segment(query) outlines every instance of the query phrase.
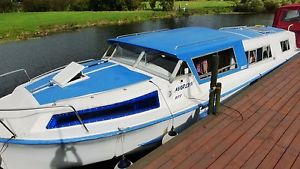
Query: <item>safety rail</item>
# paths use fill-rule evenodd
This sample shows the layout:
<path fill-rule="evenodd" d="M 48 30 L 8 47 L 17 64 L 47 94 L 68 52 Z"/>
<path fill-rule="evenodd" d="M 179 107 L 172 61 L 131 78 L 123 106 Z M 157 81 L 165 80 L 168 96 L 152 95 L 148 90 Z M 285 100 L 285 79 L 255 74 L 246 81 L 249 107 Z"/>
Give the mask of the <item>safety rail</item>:
<path fill-rule="evenodd" d="M 24 108 L 8 109 L 0 109 L 0 112 L 13 112 L 24 111 L 41 110 L 47 109 L 62 108 L 69 108 L 75 113 L 76 117 L 80 123 L 86 131 L 87 132 L 89 132 L 88 128 L 87 128 L 79 114 L 77 110 L 71 105 L 54 105 L 50 106 L 34 107 L 28 108 Z M 17 135 L 5 124 L 4 123 L 2 120 L 6 118 L 1 118 L 0 123 L 11 133 L 15 136 Z M 30 114 L 32 115 L 36 114 L 35 112 L 34 114 Z M 18 116 L 16 117 L 20 117 L 22 116 Z M 26 117 L 28 116 L 27 114 Z"/>
<path fill-rule="evenodd" d="M 166 31 L 170 29 L 161 29 L 159 30 L 148 31 L 142 32 L 129 34 L 123 35 L 118 36 L 117 39 L 120 38 L 131 36 L 135 36 L 140 35 L 152 33 Z"/>
<path fill-rule="evenodd" d="M 235 63 L 233 64 L 231 64 L 222 68 L 218 69 L 218 73 L 221 73 L 226 72 L 226 71 L 235 69 L 237 66 L 237 64 Z M 211 74 L 213 73 L 210 72 L 200 75 L 201 80 L 203 78 L 207 78 L 205 77 L 211 76 Z M 235 68 L 230 68 L 233 66 L 235 66 Z"/>
<path fill-rule="evenodd" d="M 68 65 L 65 65 L 60 67 L 46 72 L 31 79 L 33 80 L 37 79 L 43 76 L 54 72 L 62 69 L 66 67 Z M 86 60 L 85 60 L 77 62 L 78 63 L 80 64 L 85 63 L 96 60 L 94 59 L 88 59 Z"/>
<path fill-rule="evenodd" d="M 216 38 L 209 41 L 202 41 L 204 40 L 197 41 L 190 43 L 183 44 L 179 45 L 177 45 L 173 48 L 176 50 L 180 48 L 186 47 L 195 46 L 203 44 L 208 44 L 209 42 L 220 41 L 226 39 L 228 39 L 228 37 L 219 37 L 221 38 Z"/>
<path fill-rule="evenodd" d="M 11 71 L 0 75 L 0 78 L 10 75 L 16 73 L 20 72 L 24 72 L 30 82 L 31 79 L 26 70 L 24 69 L 19 69 L 17 70 Z"/>

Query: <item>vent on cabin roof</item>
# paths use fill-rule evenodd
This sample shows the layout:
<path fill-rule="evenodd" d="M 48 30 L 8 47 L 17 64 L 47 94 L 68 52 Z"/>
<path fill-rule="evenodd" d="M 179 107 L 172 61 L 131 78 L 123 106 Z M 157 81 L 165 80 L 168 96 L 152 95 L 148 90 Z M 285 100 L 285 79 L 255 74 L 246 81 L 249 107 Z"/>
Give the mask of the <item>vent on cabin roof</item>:
<path fill-rule="evenodd" d="M 61 87 L 65 87 L 76 82 L 76 81 L 80 81 L 85 79 L 87 78 L 84 74 L 83 76 L 82 72 L 81 72 L 84 68 L 85 67 L 77 63 L 73 62 L 72 62 L 59 73 L 55 76 L 53 77 L 53 81 L 59 85 Z"/>

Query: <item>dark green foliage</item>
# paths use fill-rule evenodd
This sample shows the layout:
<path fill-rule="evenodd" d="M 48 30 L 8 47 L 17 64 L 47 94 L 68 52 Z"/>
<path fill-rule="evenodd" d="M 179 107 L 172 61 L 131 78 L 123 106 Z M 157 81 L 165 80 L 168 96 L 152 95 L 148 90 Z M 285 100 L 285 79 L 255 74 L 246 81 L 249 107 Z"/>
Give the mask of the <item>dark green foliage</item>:
<path fill-rule="evenodd" d="M 125 0 L 125 3 L 128 10 L 134 10 L 139 8 L 140 7 L 142 2 L 140 1 L 142 0 Z"/>
<path fill-rule="evenodd" d="M 13 3 L 9 0 L 0 0 L 0 12 L 11 12 L 13 9 Z"/>
<path fill-rule="evenodd" d="M 119 10 L 117 11 L 124 10 L 134 10 L 138 8 L 141 4 L 141 0 L 90 0 L 89 7 L 91 10 L 96 11 L 114 11 Z"/>
<path fill-rule="evenodd" d="M 298 2 L 298 0 L 234 0 L 236 5 L 236 11 L 254 12 L 272 12 L 276 10 L 279 7 L 283 5 Z"/>
<path fill-rule="evenodd" d="M 160 2 L 160 6 L 161 6 L 163 11 L 169 11 L 173 10 L 174 4 L 174 0 L 161 0 Z"/>
<path fill-rule="evenodd" d="M 156 0 L 149 0 L 149 4 L 152 10 L 154 10 L 156 6 Z"/>
<path fill-rule="evenodd" d="M 96 11 L 113 11 L 130 10 L 134 10 L 139 8 L 141 4 L 141 0 L 23 0 L 23 10 L 32 12 L 34 11 L 38 12 L 45 11 L 64 11 L 68 10 L 79 11 L 85 11 L 89 10 Z"/>
<path fill-rule="evenodd" d="M 69 10 L 74 11 L 88 11 L 89 9 L 89 0 L 70 0 Z"/>
<path fill-rule="evenodd" d="M 278 3 L 277 0 L 265 0 L 264 4 L 266 11 L 274 12 L 278 7 L 280 7 L 281 4 Z"/>
<path fill-rule="evenodd" d="M 48 0 L 23 0 L 22 4 L 23 6 L 23 10 L 27 12 L 36 12 L 49 11 L 50 9 L 50 5 Z"/>

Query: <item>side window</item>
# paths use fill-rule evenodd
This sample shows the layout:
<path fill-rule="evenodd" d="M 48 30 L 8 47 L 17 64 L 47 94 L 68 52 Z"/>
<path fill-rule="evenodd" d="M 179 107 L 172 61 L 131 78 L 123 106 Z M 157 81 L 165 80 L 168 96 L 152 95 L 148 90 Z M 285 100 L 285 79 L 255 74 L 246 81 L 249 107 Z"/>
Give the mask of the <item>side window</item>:
<path fill-rule="evenodd" d="M 186 62 L 183 62 L 176 76 L 186 75 L 187 74 L 191 73 L 191 72 Z"/>
<path fill-rule="evenodd" d="M 288 51 L 290 48 L 289 40 L 285 40 L 280 42 L 282 52 Z"/>
<path fill-rule="evenodd" d="M 270 46 L 265 46 L 267 47 L 263 47 L 263 59 L 270 58 L 272 57 L 271 49 Z"/>
<path fill-rule="evenodd" d="M 249 64 L 255 63 L 257 59 L 257 55 L 256 50 L 253 50 L 249 52 L 249 61 L 248 59 Z"/>
<path fill-rule="evenodd" d="M 270 46 L 265 46 L 258 48 L 254 50 L 249 51 L 245 51 L 247 52 L 245 53 L 249 64 L 253 64 L 254 63 L 259 62 L 265 59 L 273 57 L 272 56 L 271 50 Z"/>
<path fill-rule="evenodd" d="M 237 68 L 236 60 L 233 49 L 229 49 L 215 53 L 214 53 L 197 58 L 194 58 L 193 61 L 195 67 L 197 71 L 197 72 L 201 79 L 207 77 L 211 75 L 211 70 L 212 56 L 215 55 L 219 55 L 219 63 L 218 72 L 220 73 L 224 72 Z"/>
<path fill-rule="evenodd" d="M 283 16 L 282 20 L 286 22 L 299 22 L 300 20 L 299 10 L 289 10 L 285 12 Z"/>

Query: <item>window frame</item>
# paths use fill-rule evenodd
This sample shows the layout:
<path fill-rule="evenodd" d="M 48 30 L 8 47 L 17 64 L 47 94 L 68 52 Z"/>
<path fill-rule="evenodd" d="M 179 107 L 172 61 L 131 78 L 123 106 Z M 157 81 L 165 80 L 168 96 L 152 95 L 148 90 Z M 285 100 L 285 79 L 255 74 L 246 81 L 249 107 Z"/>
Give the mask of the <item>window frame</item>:
<path fill-rule="evenodd" d="M 246 51 L 245 52 L 246 57 L 248 65 L 251 65 L 262 62 L 269 59 L 273 57 L 272 51 L 271 49 L 271 45 L 269 44 L 267 45 L 262 46 L 252 49 L 250 49 Z M 255 51 L 255 61 L 250 63 L 250 53 L 253 51 Z M 267 54 L 268 54 L 268 57 L 264 58 L 264 47 L 266 49 L 265 51 L 269 52 L 268 51 L 267 49 L 269 48 L 270 52 L 270 56 L 268 52 Z M 261 49 L 261 53 L 262 57 L 260 58 L 262 58 L 259 62 L 257 58 L 258 58 L 258 50 Z"/>
<path fill-rule="evenodd" d="M 211 55 L 224 51 L 232 49 L 233 53 L 233 55 L 235 62 L 235 67 L 234 69 L 230 69 L 226 71 L 222 72 L 219 72 L 220 69 L 218 69 L 218 77 L 219 75 L 222 76 L 227 76 L 227 74 L 229 74 L 233 72 L 238 70 L 239 66 L 239 64 L 236 53 L 234 46 L 230 46 L 230 47 L 225 48 L 210 52 L 196 56 L 191 58 L 191 62 L 193 65 L 195 69 L 196 70 L 197 70 L 195 65 L 194 60 L 195 59 L 200 58 Z M 211 72 L 209 72 L 205 74 L 207 76 L 203 77 L 200 77 L 202 76 L 198 74 L 198 72 L 197 71 L 194 73 L 197 73 L 195 76 L 198 75 L 201 82 L 202 81 L 207 81 L 211 76 Z M 231 66 L 233 65 L 229 65 L 227 66 Z M 221 68 L 222 69 L 225 67 Z"/>

